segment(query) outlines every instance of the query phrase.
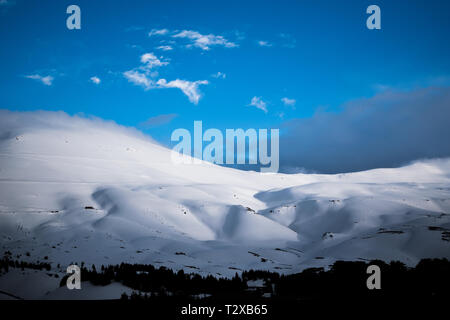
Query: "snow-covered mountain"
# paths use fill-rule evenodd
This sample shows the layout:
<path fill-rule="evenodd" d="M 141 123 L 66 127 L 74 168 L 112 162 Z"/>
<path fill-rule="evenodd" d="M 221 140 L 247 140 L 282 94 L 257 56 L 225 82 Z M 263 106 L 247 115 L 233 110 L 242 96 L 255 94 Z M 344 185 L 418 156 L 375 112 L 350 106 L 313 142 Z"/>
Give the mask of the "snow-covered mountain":
<path fill-rule="evenodd" d="M 394 169 L 379 169 L 361 172 L 331 175 L 309 174 L 265 174 L 222 167 L 205 162 L 198 164 L 174 164 L 171 160 L 171 151 L 135 130 L 100 120 L 69 116 L 65 113 L 0 111 L 0 245 L 3 250 L 22 255 L 21 259 L 42 260 L 47 255 L 49 261 L 63 265 L 83 261 L 88 264 L 114 264 L 126 261 L 159 265 L 206 274 L 232 275 L 238 270 L 253 268 L 292 273 L 311 266 L 326 266 L 338 259 L 354 260 L 365 259 L 401 260 L 410 265 L 425 257 L 450 257 L 450 160 L 429 160 Z"/>

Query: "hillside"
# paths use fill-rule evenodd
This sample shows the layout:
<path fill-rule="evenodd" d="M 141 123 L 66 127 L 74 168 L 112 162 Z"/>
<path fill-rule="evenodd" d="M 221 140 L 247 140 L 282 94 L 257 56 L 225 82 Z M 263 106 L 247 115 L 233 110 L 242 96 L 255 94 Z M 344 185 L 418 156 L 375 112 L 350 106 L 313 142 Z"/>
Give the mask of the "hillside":
<path fill-rule="evenodd" d="M 68 116 L 64 113 L 40 112 L 25 113 L 0 111 L 0 245 L 2 250 L 21 255 L 21 259 L 44 260 L 63 265 L 83 261 L 88 264 L 146 263 L 205 274 L 232 275 L 237 271 L 251 268 L 291 273 L 297 272 L 309 266 L 326 266 L 337 260 L 396 259 L 413 266 L 423 257 L 450 257 L 450 159 L 420 161 L 400 168 L 331 175 L 309 174 L 265 174 L 222 167 L 204 162 L 200 164 L 172 164 L 170 156 L 172 152 L 138 131 L 98 119 Z"/>

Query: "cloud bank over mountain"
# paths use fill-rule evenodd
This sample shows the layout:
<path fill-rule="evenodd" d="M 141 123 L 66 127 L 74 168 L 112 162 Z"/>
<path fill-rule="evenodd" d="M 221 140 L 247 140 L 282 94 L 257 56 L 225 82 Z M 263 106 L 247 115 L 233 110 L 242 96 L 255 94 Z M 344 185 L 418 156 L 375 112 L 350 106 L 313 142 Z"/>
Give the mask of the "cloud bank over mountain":
<path fill-rule="evenodd" d="M 401 92 L 390 90 L 381 93 L 371 98 L 356 100 L 346 104 L 337 112 L 318 111 L 310 118 L 302 118 L 289 121 L 284 124 L 285 134 L 280 137 L 280 164 L 285 171 L 294 168 L 330 173 L 355 171 L 383 167 L 395 167 L 418 159 L 444 157 L 450 156 L 450 144 L 448 140 L 450 136 L 450 87 L 430 87 L 406 92 Z"/>

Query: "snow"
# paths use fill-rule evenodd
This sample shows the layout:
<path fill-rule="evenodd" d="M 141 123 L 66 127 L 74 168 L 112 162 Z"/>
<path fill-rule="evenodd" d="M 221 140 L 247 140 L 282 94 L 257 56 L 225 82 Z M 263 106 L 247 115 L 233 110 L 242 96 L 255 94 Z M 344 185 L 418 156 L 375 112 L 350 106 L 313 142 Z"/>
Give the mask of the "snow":
<path fill-rule="evenodd" d="M 26 269 L 24 270 L 11 268 L 9 272 L 0 276 L 0 290 L 6 293 L 12 294 L 17 297 L 23 299 L 39 299 L 59 287 L 61 277 L 55 278 L 52 273 L 43 271 Z M 4 298 L 0 296 L 0 300 Z M 12 297 L 8 296 L 10 300 Z"/>
<path fill-rule="evenodd" d="M 326 266 L 338 259 L 354 260 L 369 259 L 400 260 L 411 265 L 426 257 L 450 257 L 450 242 L 442 239 L 441 232 L 427 228 L 434 225 L 450 230 L 450 159 L 423 160 L 403 167 L 333 175 L 307 174 L 265 174 L 222 167 L 204 162 L 197 164 L 174 164 L 171 160 L 171 151 L 135 130 L 97 119 L 91 119 L 50 112 L 20 112 L 0 111 L 0 246 L 25 260 L 35 261 L 47 256 L 53 266 L 59 263 L 65 267 L 73 262 L 91 264 L 146 263 L 205 274 L 232 276 L 237 271 L 251 268 L 291 273 L 313 266 Z M 10 288 L 2 275 L 0 289 Z M 42 296 L 46 292 L 37 292 L 33 296 Z"/>
<path fill-rule="evenodd" d="M 84 281 L 81 282 L 81 290 L 70 290 L 65 286 L 60 287 L 61 278 L 65 275 L 61 272 L 58 272 L 58 278 L 53 277 L 56 273 L 37 270 L 33 270 L 27 269 L 23 270 L 11 268 L 9 272 L 0 276 L 0 300 L 15 300 L 19 299 L 34 300 L 95 300 L 118 299 L 125 293 L 130 296 L 133 290 L 119 283 L 114 282 L 105 286 L 95 286 L 88 282 Z"/>
<path fill-rule="evenodd" d="M 255 288 L 264 288 L 264 279 L 258 279 L 256 280 L 250 280 L 246 281 L 247 286 L 250 288 L 250 287 Z"/>

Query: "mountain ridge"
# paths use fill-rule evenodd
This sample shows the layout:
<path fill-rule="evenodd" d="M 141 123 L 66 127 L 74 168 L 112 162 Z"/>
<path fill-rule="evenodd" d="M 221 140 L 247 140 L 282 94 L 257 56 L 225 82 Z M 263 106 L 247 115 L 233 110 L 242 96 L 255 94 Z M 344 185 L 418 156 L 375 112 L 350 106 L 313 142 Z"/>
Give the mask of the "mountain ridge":
<path fill-rule="evenodd" d="M 196 268 L 199 273 L 231 275 L 240 270 L 253 268 L 292 273 L 310 266 L 326 266 L 337 260 L 377 259 L 400 260 L 411 265 L 426 257 L 450 257 L 450 244 L 442 234 L 450 228 L 450 159 L 425 160 L 402 167 L 331 175 L 317 174 L 266 174 L 223 167 L 202 161 L 198 164 L 172 164 L 170 151 L 136 130 L 100 120 L 49 112 L 2 112 L 0 136 L 0 243 L 2 248 L 31 259 L 47 257 L 54 263 L 68 264 L 73 261 L 100 264 L 127 262 L 151 263 L 177 269 Z"/>

